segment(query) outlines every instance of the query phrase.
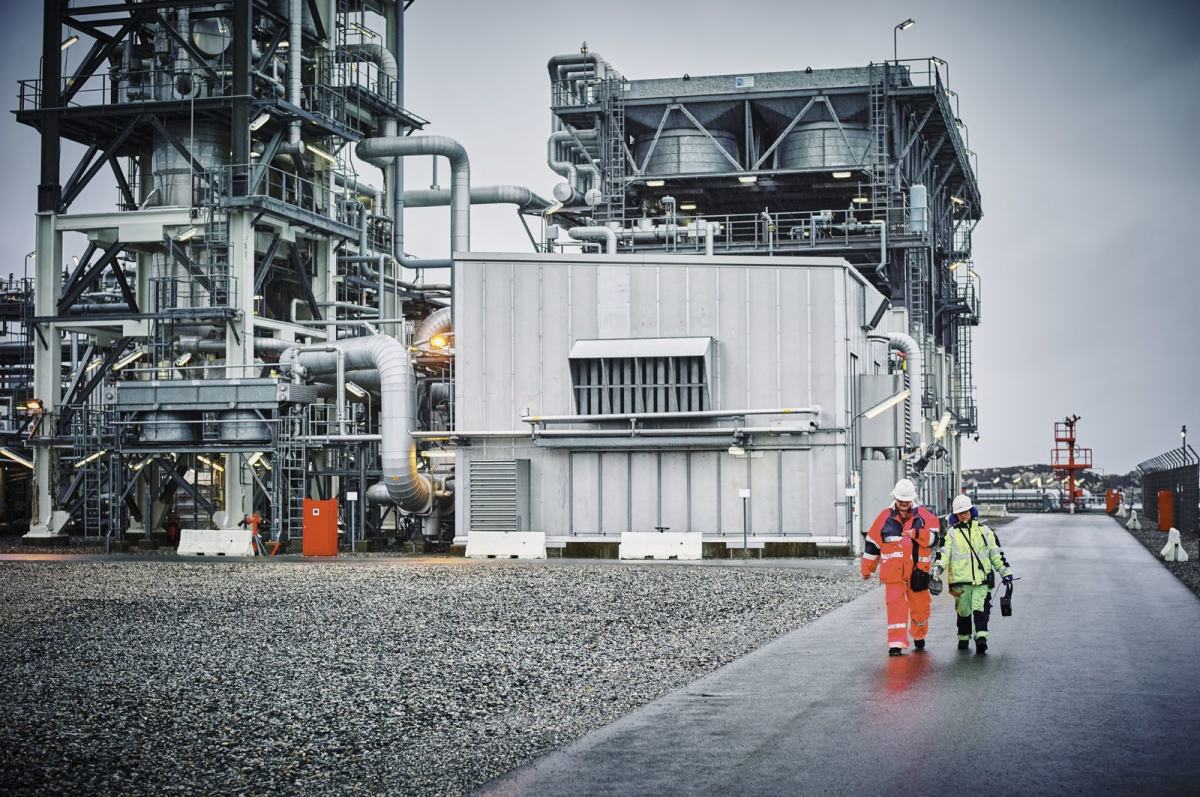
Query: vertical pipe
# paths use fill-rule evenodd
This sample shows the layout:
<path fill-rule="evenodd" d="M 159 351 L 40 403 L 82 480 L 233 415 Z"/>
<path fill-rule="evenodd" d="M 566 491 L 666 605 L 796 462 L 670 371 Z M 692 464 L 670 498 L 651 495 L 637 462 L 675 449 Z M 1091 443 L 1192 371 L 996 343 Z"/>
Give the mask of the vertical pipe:
<path fill-rule="evenodd" d="M 288 101 L 296 107 L 301 106 L 302 32 L 302 0 L 289 0 L 289 42 L 288 65 Z M 301 121 L 297 119 L 289 123 L 288 143 L 293 152 L 298 151 L 301 146 Z"/>

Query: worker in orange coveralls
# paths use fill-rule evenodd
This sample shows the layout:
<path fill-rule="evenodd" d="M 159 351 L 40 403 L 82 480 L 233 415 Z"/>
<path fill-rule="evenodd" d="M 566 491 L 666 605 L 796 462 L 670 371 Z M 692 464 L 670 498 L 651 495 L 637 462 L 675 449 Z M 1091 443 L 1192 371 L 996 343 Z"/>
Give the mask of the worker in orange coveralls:
<path fill-rule="evenodd" d="M 880 563 L 880 578 L 885 588 L 889 656 L 898 656 L 907 648 L 910 629 L 916 651 L 924 650 L 931 607 L 931 598 L 928 588 L 933 546 L 940 528 L 938 518 L 927 509 L 916 504 L 917 495 L 915 486 L 911 480 L 902 477 L 896 484 L 892 493 L 894 503 L 879 514 L 867 534 L 861 566 L 863 579 L 867 581 Z"/>

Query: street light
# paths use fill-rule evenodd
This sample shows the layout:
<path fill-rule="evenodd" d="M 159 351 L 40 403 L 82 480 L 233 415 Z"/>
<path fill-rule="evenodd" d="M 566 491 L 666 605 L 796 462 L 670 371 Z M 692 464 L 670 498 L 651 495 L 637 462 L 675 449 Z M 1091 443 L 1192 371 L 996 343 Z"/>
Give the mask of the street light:
<path fill-rule="evenodd" d="M 911 27 L 915 24 L 915 19 L 909 18 L 894 27 L 894 61 L 898 61 L 898 44 L 897 39 L 899 31 L 905 30 Z"/>
<path fill-rule="evenodd" d="M 895 394 L 880 401 L 862 413 L 861 416 L 867 419 L 872 419 L 889 409 L 906 400 L 910 394 L 910 390 L 906 388 Z"/>

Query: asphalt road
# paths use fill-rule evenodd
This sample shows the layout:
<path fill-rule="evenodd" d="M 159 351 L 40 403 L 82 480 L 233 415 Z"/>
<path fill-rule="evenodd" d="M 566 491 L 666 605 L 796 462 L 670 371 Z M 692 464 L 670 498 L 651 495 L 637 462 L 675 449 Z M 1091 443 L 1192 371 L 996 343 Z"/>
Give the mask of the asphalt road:
<path fill-rule="evenodd" d="M 946 594 L 935 598 L 929 650 L 893 659 L 886 655 L 883 596 L 880 588 L 694 683 L 484 787 L 481 793 L 501 795 L 660 794 L 1043 793 L 1200 793 L 1200 601 L 1118 525 L 1105 516 L 1027 516 L 1001 530 L 1001 539 L 1017 576 L 1013 617 L 993 616 L 989 655 L 956 651 L 952 602 Z"/>

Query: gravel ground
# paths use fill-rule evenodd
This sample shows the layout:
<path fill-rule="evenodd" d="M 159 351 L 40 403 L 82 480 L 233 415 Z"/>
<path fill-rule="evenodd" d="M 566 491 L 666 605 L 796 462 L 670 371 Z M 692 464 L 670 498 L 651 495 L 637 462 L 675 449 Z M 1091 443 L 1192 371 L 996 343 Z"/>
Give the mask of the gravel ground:
<path fill-rule="evenodd" d="M 1163 561 L 1160 554 L 1167 541 L 1167 534 L 1153 528 L 1153 522 L 1142 518 L 1143 527 L 1142 531 L 1128 531 L 1182 582 L 1200 598 L 1200 537 L 1193 533 L 1181 533 L 1181 543 L 1189 558 L 1188 562 L 1169 562 Z M 1114 519 L 1124 527 L 1125 519 Z"/>
<path fill-rule="evenodd" d="M 855 568 L 699 567 L 361 559 L 326 563 L 292 562 L 193 563 L 180 561 L 0 562 L 0 672 L 6 683 L 0 705 L 0 793 L 443 794 L 461 793 L 595 729 L 856 597 L 867 589 Z"/>

